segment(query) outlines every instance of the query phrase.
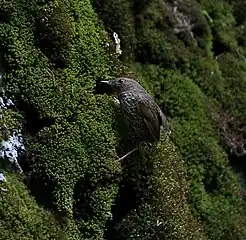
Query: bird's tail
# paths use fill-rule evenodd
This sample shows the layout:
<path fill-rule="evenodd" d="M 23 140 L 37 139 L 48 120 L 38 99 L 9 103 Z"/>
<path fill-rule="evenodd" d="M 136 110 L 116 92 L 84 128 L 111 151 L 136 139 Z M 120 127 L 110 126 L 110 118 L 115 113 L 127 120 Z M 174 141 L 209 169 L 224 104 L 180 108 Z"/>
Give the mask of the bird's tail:
<path fill-rule="evenodd" d="M 166 133 L 167 132 L 170 136 L 171 132 L 171 129 L 170 131 L 169 125 L 165 116 L 161 110 L 160 109 L 160 114 L 161 118 L 162 126 Z"/>

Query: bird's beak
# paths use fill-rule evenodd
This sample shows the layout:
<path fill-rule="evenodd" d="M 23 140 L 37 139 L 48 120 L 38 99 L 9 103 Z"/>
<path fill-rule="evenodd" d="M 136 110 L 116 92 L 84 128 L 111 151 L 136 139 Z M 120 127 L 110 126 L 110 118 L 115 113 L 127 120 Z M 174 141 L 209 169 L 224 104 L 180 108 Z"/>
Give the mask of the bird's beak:
<path fill-rule="evenodd" d="M 111 81 L 100 81 L 99 83 L 98 81 L 97 88 L 97 92 L 100 93 L 104 94 L 104 93 L 108 94 L 113 93 L 113 89 Z"/>
<path fill-rule="evenodd" d="M 110 81 L 101 81 L 100 80 L 99 85 L 106 88 L 110 88 L 112 85 Z"/>
<path fill-rule="evenodd" d="M 109 84 L 109 81 L 100 81 L 101 84 Z"/>

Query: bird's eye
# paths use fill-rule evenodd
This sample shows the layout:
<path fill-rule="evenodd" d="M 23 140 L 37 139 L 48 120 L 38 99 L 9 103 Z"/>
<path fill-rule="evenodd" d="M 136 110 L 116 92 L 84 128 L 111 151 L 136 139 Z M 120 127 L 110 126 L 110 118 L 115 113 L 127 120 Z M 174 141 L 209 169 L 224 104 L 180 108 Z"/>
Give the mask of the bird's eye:
<path fill-rule="evenodd" d="M 123 83 L 123 80 L 121 79 L 117 82 L 122 83 Z"/>

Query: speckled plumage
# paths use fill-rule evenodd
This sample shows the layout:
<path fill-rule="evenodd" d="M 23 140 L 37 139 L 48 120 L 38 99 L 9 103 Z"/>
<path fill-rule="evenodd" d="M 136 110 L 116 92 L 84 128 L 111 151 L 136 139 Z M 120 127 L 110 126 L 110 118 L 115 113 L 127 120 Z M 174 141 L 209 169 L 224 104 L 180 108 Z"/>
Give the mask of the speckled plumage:
<path fill-rule="evenodd" d="M 126 123 L 128 127 L 129 135 L 131 139 L 131 141 L 137 143 L 142 141 L 146 141 L 150 142 L 154 141 L 153 137 L 151 135 L 145 122 L 143 117 L 139 114 L 138 106 L 137 105 L 140 101 L 143 102 L 147 102 L 146 100 L 142 98 L 143 93 L 135 92 L 125 92 L 119 95 L 120 106 Z"/>
<path fill-rule="evenodd" d="M 137 147 L 143 142 L 155 142 L 159 141 L 160 135 L 160 129 L 162 125 L 165 130 L 169 131 L 165 116 L 164 115 L 158 105 L 139 83 L 132 79 L 124 78 L 118 78 L 110 81 L 102 81 L 101 83 L 107 86 L 106 93 L 111 93 L 115 94 L 120 103 L 120 106 L 125 120 L 128 127 L 128 130 L 131 142 L 135 143 Z"/>

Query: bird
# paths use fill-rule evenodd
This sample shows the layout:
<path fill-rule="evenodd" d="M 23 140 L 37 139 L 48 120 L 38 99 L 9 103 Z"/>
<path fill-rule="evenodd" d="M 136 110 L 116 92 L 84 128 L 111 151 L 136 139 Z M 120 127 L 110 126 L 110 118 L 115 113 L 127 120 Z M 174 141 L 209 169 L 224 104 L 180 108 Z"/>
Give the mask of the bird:
<path fill-rule="evenodd" d="M 101 93 L 105 93 L 109 95 L 114 95 L 120 106 L 131 140 L 135 143 L 135 147 L 130 151 L 123 156 L 118 159 L 118 161 L 122 161 L 131 154 L 139 149 L 140 145 L 144 142 L 154 143 L 160 141 L 160 134 L 161 126 L 169 134 L 171 134 L 166 118 L 164 114 L 158 105 L 154 100 L 147 92 L 138 82 L 133 79 L 121 77 L 106 81 L 99 81 L 99 88 L 102 88 Z"/>

